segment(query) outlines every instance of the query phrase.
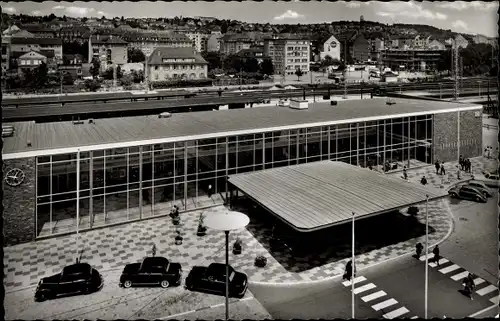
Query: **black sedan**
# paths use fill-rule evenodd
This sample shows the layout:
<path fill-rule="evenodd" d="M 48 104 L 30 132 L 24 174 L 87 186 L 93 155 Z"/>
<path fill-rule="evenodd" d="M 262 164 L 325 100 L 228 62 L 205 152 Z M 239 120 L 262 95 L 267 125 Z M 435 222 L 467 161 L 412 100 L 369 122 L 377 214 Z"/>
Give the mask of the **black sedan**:
<path fill-rule="evenodd" d="M 472 186 L 466 185 L 462 185 L 464 186 L 457 186 L 449 190 L 448 192 L 451 197 L 480 202 L 485 203 L 487 202 L 487 198 L 481 191 L 476 188 Z"/>
<path fill-rule="evenodd" d="M 182 270 L 180 263 L 173 263 L 163 257 L 146 257 L 142 263 L 135 263 L 126 265 L 120 278 L 119 286 L 126 288 L 137 285 L 142 286 L 159 286 L 166 288 L 172 285 L 180 285 L 181 282 Z"/>
<path fill-rule="evenodd" d="M 87 263 L 77 263 L 63 268 L 62 272 L 48 277 L 42 278 L 37 287 L 35 293 L 35 301 L 43 301 L 55 298 L 59 296 L 64 296 L 74 294 L 88 294 L 99 291 L 103 286 L 104 283 L 101 274 Z"/>
<path fill-rule="evenodd" d="M 225 284 L 226 278 L 226 264 L 212 263 L 208 267 L 198 266 L 193 267 L 186 279 L 186 289 L 193 291 L 204 291 L 225 296 L 226 290 Z M 232 297 L 242 298 L 245 294 L 248 287 L 248 278 L 246 274 L 236 271 L 229 265 L 229 296 Z"/>

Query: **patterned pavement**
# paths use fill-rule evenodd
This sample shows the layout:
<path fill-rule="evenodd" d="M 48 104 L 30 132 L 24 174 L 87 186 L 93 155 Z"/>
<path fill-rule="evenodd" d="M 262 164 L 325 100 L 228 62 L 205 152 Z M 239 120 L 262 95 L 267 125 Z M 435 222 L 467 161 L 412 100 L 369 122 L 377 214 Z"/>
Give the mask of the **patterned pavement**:
<path fill-rule="evenodd" d="M 204 265 L 213 262 L 224 262 L 224 233 L 208 230 L 206 235 L 202 237 L 195 236 L 201 210 L 181 214 L 181 234 L 184 238 L 182 245 L 175 245 L 176 228 L 169 217 L 159 218 L 80 233 L 78 240 L 76 235 L 66 236 L 13 246 L 4 248 L 4 284 L 7 292 L 36 285 L 40 278 L 60 272 L 63 266 L 76 261 L 78 243 L 84 250 L 82 260 L 91 264 L 101 271 L 120 269 L 127 263 L 140 261 L 145 255 L 151 255 L 152 244 L 156 244 L 157 255 L 166 257 L 183 265 L 183 270 L 188 271 L 192 265 Z M 233 255 L 230 251 L 230 263 L 233 267 L 246 273 L 252 282 L 281 283 L 321 280 L 342 273 L 349 254 L 343 252 L 343 259 L 322 264 L 326 258 L 310 257 L 295 258 L 288 251 L 278 252 L 281 257 L 275 258 L 268 253 L 265 240 L 269 238 L 269 228 L 251 223 L 248 228 L 230 234 L 230 248 L 238 236 L 242 240 L 243 248 L 242 255 Z M 413 251 L 416 242 L 423 242 L 424 235 L 409 240 L 357 255 L 357 263 L 358 269 Z M 448 199 L 429 203 L 429 224 L 433 232 L 429 236 L 430 243 L 435 243 L 444 239 L 451 227 Z M 426 176 L 430 184 L 440 187 L 441 179 L 436 175 L 433 165 L 417 169 L 408 170 L 409 181 L 418 183 L 422 175 Z M 494 168 L 496 162 L 479 158 L 473 159 L 473 172 L 480 173 L 483 168 Z M 263 255 L 269 260 L 265 268 L 254 267 L 254 258 L 259 255 Z M 420 223 L 424 222 L 425 212 L 422 208 L 416 218 Z M 218 206 L 206 211 L 218 211 L 222 207 Z M 456 178 L 450 177 L 450 183 L 457 183 Z M 386 175 L 401 175 L 400 171 Z M 448 167 L 452 168 L 454 164 L 448 163 Z"/>

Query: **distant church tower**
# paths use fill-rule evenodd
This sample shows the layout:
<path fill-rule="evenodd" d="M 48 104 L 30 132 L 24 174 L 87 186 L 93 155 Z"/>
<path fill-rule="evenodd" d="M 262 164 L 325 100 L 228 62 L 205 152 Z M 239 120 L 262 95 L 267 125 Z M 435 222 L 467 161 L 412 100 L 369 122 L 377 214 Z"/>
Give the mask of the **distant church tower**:
<path fill-rule="evenodd" d="M 363 23 L 365 20 L 363 15 L 361 15 L 360 18 L 360 23 Z"/>

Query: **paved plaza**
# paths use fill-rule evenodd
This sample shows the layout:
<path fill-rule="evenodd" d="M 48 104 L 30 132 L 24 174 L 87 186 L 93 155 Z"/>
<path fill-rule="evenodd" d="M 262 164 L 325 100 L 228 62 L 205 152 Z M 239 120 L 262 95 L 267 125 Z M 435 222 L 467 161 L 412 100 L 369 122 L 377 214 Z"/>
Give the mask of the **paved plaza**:
<path fill-rule="evenodd" d="M 78 238 L 74 235 L 43 240 L 4 248 L 4 264 L 5 274 L 4 283 L 7 292 L 36 285 L 41 277 L 60 272 L 63 266 L 74 262 L 77 256 L 77 249 L 84 249 L 82 260 L 88 262 L 102 272 L 122 269 L 125 264 L 139 261 L 147 255 L 151 255 L 152 244 L 156 244 L 157 254 L 181 263 L 185 272 L 195 265 L 206 265 L 212 262 L 224 262 L 224 233 L 208 230 L 206 235 L 202 237 L 196 235 L 199 216 L 203 211 L 194 211 L 181 214 L 181 224 L 179 229 L 184 239 L 182 245 L 175 245 L 176 228 L 169 217 L 158 218 L 80 233 Z M 310 261 L 306 259 L 296 260 L 287 251 L 280 254 L 287 257 L 274 258 L 258 240 L 269 239 L 270 229 L 252 222 L 248 228 L 230 234 L 230 246 L 239 237 L 243 243 L 243 252 L 239 255 L 230 254 L 230 263 L 236 268 L 248 274 L 251 282 L 278 283 L 287 283 L 315 281 L 341 274 L 350 253 L 345 253 L 346 258 L 320 266 L 315 265 L 314 258 Z M 424 241 L 424 236 L 419 237 L 361 254 L 357 258 L 358 269 L 414 251 L 415 243 Z M 448 199 L 444 199 L 430 203 L 429 210 L 430 226 L 433 231 L 429 239 L 432 244 L 442 241 L 452 228 Z M 429 166 L 408 170 L 409 181 L 417 183 L 424 174 L 431 184 L 437 187 L 441 186 L 442 180 L 440 176 L 435 174 L 434 166 Z M 484 168 L 489 169 L 495 168 L 497 162 L 480 157 L 471 160 L 474 173 L 480 173 Z M 257 255 L 264 255 L 268 260 L 267 267 L 261 268 L 253 266 Z M 457 183 L 456 174 L 445 180 L 445 188 Z M 424 203 L 416 218 L 421 223 L 425 223 Z M 300 266 L 299 272 L 293 272 L 292 266 Z M 448 163 L 449 173 L 456 164 Z M 470 178 L 470 174 L 462 174 L 462 179 Z M 400 171 L 388 174 L 402 176 Z M 205 211 L 218 211 L 220 206 Z"/>

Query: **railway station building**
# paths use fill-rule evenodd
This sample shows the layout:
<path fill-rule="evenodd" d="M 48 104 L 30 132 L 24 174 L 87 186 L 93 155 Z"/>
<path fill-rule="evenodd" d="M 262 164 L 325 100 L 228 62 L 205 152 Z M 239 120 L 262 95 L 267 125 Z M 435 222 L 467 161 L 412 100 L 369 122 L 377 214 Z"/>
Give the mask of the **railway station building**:
<path fill-rule="evenodd" d="M 231 175 L 299 164 L 332 160 L 372 169 L 381 172 L 430 164 L 437 160 L 446 162 L 456 160 L 459 153 L 465 157 L 481 156 L 482 136 L 482 106 L 429 100 L 395 99 L 390 102 L 382 98 L 340 101 L 335 106 L 329 102 L 310 103 L 305 109 L 274 107 L 172 114 L 170 118 L 153 116 L 95 119 L 90 121 L 42 123 L 28 122 L 11 123 L 12 136 L 4 138 L 3 152 L 4 224 L 5 243 L 11 245 L 48 237 L 166 215 L 174 204 L 182 211 L 189 211 L 227 202 L 229 179 Z"/>

